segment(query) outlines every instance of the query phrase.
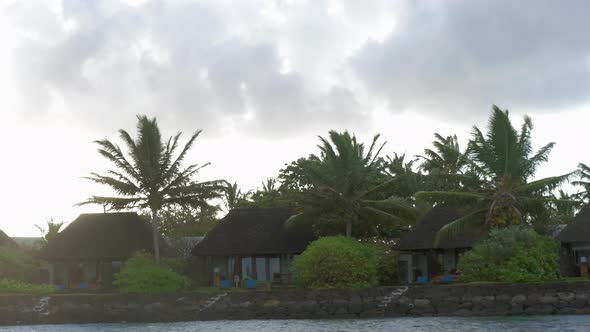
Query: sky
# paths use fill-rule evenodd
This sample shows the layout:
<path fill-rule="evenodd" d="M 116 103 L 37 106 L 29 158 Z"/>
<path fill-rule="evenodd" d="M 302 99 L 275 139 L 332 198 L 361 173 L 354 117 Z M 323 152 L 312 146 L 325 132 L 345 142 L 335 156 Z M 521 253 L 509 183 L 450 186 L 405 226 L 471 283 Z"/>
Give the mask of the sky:
<path fill-rule="evenodd" d="M 550 0 L 426 0 L 310 1 L 140 0 L 116 1 L 56 0 L 38 1 L 0 0 L 0 137 L 2 157 L 0 161 L 0 228 L 12 236 L 39 236 L 34 224 L 44 224 L 47 219 L 69 222 L 82 212 L 102 212 L 101 206 L 73 206 L 94 194 L 109 194 L 108 190 L 81 178 L 92 172 L 103 172 L 111 166 L 96 152 L 95 140 L 105 138 L 117 141 L 117 129 L 134 132 L 137 113 L 156 117 L 165 136 L 204 130 L 186 162 L 211 164 L 198 174 L 197 180 L 225 179 L 236 182 L 245 190 L 257 188 L 267 177 L 275 177 L 284 164 L 317 151 L 318 135 L 326 135 L 329 130 L 349 130 L 366 142 L 378 132 L 387 143 L 384 153 L 419 154 L 431 145 L 434 131 L 444 135 L 457 134 L 464 147 L 473 125 L 485 128 L 492 104 L 510 110 L 514 124 L 520 125 L 525 114 L 533 117 L 533 141 L 537 148 L 549 142 L 557 142 L 548 163 L 543 165 L 536 176 L 558 175 L 574 170 L 579 162 L 590 163 L 590 151 L 585 145 L 590 117 L 590 46 L 588 41 L 590 1 L 571 0 L 565 4 Z"/>

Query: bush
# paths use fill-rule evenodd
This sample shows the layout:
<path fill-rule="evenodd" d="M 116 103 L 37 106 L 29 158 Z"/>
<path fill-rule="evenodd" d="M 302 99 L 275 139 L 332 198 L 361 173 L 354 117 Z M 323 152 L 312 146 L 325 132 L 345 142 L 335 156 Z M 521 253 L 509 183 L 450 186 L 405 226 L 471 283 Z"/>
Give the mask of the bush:
<path fill-rule="evenodd" d="M 167 266 L 157 264 L 150 255 L 144 252 L 139 252 L 129 259 L 121 271 L 115 275 L 115 279 L 114 284 L 118 286 L 121 292 L 125 294 L 150 294 L 173 293 L 186 287 L 188 283 L 185 277 L 173 271 Z"/>
<path fill-rule="evenodd" d="M 376 250 L 377 258 L 377 281 L 380 286 L 386 286 L 397 285 L 399 282 L 398 259 L 399 257 L 398 253 L 392 249 L 392 245 L 387 243 L 379 242 L 374 245 Z"/>
<path fill-rule="evenodd" d="M 356 288 L 369 287 L 375 285 L 377 277 L 377 257 L 374 246 L 361 243 L 351 238 L 338 236 L 334 237 L 323 237 L 311 243 L 302 254 L 293 261 L 294 282 L 299 287 L 324 288 Z"/>
<path fill-rule="evenodd" d="M 30 282 L 38 281 L 39 277 L 39 266 L 36 260 L 30 255 L 18 248 L 8 247 L 0 247 L 0 279 L 20 280 Z"/>
<path fill-rule="evenodd" d="M 559 243 L 553 239 L 537 234 L 532 228 L 521 226 L 515 226 L 508 228 L 491 230 L 489 238 L 478 243 L 459 260 L 458 268 L 462 273 L 462 280 L 468 281 L 528 282 L 554 280 L 559 279 Z"/>
<path fill-rule="evenodd" d="M 39 295 L 44 294 L 48 294 L 54 292 L 54 287 L 50 285 L 42 284 L 34 284 L 21 281 L 17 280 L 4 279 L 0 279 L 0 293 L 9 293 L 30 294 Z"/>

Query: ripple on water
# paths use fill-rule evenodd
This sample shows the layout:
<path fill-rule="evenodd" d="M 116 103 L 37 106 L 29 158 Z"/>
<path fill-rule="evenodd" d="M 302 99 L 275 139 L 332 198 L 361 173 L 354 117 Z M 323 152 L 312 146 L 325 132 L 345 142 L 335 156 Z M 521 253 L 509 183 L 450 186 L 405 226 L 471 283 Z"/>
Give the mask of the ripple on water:
<path fill-rule="evenodd" d="M 575 332 L 590 331 L 590 316 L 532 316 L 528 317 L 495 317 L 449 318 L 442 317 L 426 318 L 372 319 L 362 320 L 269 320 L 190 322 L 147 324 L 103 324 L 16 326 L 0 327 L 0 332 L 137 332 L 141 331 L 192 332 L 210 331 L 229 332 L 245 331 L 266 332 L 304 332 L 313 331 L 322 332 L 409 331 L 458 331 L 502 331 L 517 332 L 532 331 L 553 332 L 562 331 Z"/>

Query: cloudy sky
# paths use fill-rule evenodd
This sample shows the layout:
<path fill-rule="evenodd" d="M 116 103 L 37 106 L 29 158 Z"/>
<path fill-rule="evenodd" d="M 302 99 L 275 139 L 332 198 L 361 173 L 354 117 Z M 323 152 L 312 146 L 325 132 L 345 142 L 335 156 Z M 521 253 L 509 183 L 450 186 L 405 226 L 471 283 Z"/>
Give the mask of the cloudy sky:
<path fill-rule="evenodd" d="M 205 130 L 188 159 L 191 163 L 213 162 L 198 178 L 202 180 L 220 178 L 236 181 L 245 189 L 255 189 L 265 178 L 273 176 L 286 163 L 315 151 L 316 137 L 332 129 L 348 129 L 365 139 L 378 132 L 388 141 L 386 152 L 417 154 L 430 145 L 433 133 L 456 134 L 465 143 L 472 125 L 485 126 L 492 103 L 510 109 L 517 124 L 528 113 L 535 124 L 533 137 L 538 146 L 554 140 L 558 144 L 539 176 L 573 171 L 578 162 L 590 162 L 590 150 L 585 147 L 590 117 L 590 43 L 588 39 L 590 2 L 582 0 L 564 3 L 540 0 L 322 1 L 255 1 L 162 1 L 158 0 L 100 1 L 72 0 L 38 1 L 0 0 L 0 139 L 1 144 L 0 227 L 12 236 L 36 236 L 35 224 L 43 224 L 47 218 L 70 221 L 79 213 L 101 211 L 99 207 L 72 207 L 89 196 L 108 192 L 80 178 L 92 171 L 104 171 L 108 165 L 97 155 L 93 139 L 115 138 L 118 128 L 134 130 L 136 113 L 157 116 L 164 134 Z"/>

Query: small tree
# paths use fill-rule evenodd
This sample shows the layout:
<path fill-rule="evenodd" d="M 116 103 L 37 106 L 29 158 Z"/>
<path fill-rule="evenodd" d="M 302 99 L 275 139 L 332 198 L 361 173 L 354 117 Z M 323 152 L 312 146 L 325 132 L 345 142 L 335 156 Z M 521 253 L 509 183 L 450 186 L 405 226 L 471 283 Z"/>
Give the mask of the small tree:
<path fill-rule="evenodd" d="M 47 227 L 42 227 L 38 225 L 34 226 L 42 233 L 44 242 L 48 243 L 54 239 L 61 230 L 61 229 L 65 223 L 66 222 L 55 222 L 51 219 L 46 221 Z"/>

